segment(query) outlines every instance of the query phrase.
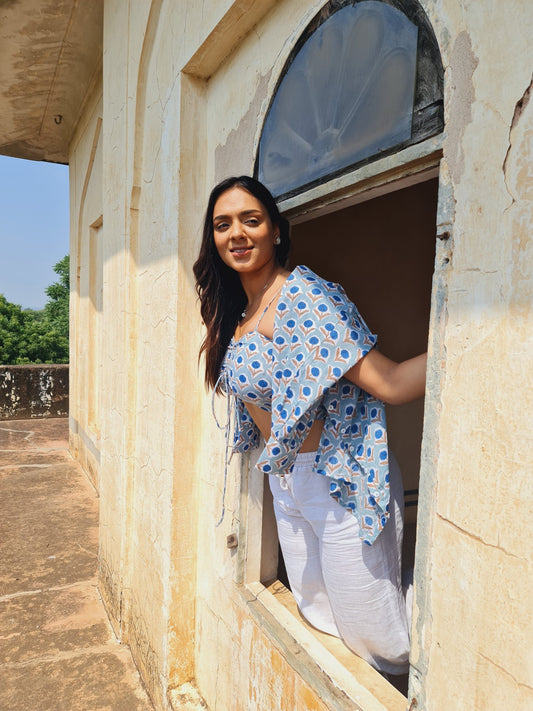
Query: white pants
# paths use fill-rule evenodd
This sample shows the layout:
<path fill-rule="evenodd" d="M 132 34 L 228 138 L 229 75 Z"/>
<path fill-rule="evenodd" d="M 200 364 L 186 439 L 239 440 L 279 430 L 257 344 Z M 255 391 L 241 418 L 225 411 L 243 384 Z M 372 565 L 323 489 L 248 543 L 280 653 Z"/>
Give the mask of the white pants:
<path fill-rule="evenodd" d="M 409 589 L 407 607 L 401 580 L 401 550 L 403 534 L 403 490 L 399 468 L 392 456 L 390 468 L 391 502 L 391 516 L 384 529 L 370 547 L 359 538 L 359 526 L 355 517 L 329 495 L 329 479 L 312 471 L 315 452 L 299 454 L 292 472 L 284 477 L 270 476 L 278 533 L 290 585 L 301 613 L 315 628 L 341 638 L 348 647 L 380 671 L 397 675 L 408 670 L 410 612 L 411 594 Z"/>

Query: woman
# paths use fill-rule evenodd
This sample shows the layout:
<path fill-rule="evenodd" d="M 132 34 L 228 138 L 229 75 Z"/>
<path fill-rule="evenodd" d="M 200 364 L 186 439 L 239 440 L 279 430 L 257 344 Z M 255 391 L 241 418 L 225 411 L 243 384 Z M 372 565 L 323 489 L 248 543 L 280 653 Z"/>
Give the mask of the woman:
<path fill-rule="evenodd" d="M 397 364 L 375 350 L 376 340 L 340 286 L 324 280 L 302 265 L 290 272 L 285 268 L 290 243 L 288 223 L 279 213 L 273 197 L 261 183 L 247 176 L 223 180 L 211 193 L 206 213 L 201 250 L 194 269 L 207 334 L 200 350 L 205 354 L 207 385 L 233 396 L 235 414 L 234 451 L 244 452 L 259 444 L 259 432 L 266 444 L 256 467 L 269 474 L 279 537 L 291 588 L 303 616 L 316 628 L 342 638 L 347 646 L 383 673 L 402 674 L 408 669 L 409 628 L 405 594 L 401 581 L 401 547 L 403 531 L 403 492 L 399 469 L 388 452 L 383 401 L 399 405 L 421 397 L 425 391 L 426 354 Z"/>

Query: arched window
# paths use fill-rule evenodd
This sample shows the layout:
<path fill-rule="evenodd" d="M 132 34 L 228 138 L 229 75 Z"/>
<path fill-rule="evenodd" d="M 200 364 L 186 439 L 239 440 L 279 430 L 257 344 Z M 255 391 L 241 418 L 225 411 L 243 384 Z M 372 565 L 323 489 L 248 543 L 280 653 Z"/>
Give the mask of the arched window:
<path fill-rule="evenodd" d="M 443 74 L 438 47 L 427 18 L 416 0 L 352 0 L 348 2 L 332 1 L 314 18 L 288 59 L 266 117 L 259 146 L 256 173 L 277 198 L 295 194 L 323 180 L 340 174 L 441 132 L 443 124 L 442 99 Z"/>

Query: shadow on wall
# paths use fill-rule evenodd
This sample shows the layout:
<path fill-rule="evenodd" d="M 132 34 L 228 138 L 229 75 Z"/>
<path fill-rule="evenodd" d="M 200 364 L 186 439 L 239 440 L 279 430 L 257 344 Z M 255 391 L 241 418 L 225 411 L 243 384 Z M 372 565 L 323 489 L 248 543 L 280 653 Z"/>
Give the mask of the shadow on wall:
<path fill-rule="evenodd" d="M 47 418 L 67 417 L 69 406 L 69 364 L 59 365 L 0 365 L 0 420 L 14 419 Z"/>

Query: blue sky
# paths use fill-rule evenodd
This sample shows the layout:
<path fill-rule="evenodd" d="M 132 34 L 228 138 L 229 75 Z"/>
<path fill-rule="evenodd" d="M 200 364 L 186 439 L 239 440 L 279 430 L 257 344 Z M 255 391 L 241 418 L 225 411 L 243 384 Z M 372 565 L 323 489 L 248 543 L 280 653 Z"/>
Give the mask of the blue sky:
<path fill-rule="evenodd" d="M 0 291 L 8 300 L 25 308 L 43 308 L 47 300 L 45 290 L 47 286 L 58 279 L 52 267 L 69 252 L 69 213 L 68 166 L 12 158 L 0 156 Z"/>

